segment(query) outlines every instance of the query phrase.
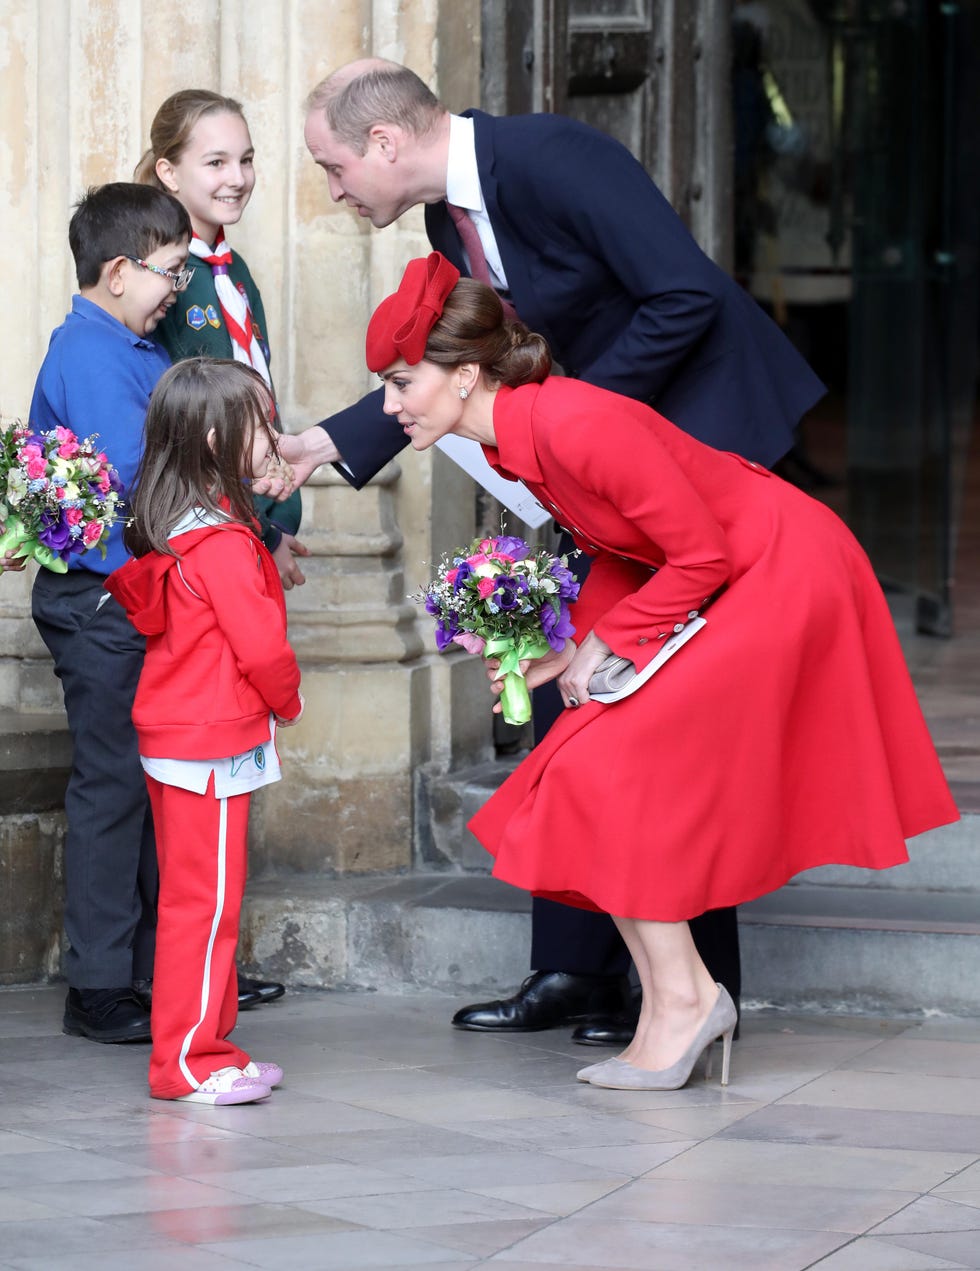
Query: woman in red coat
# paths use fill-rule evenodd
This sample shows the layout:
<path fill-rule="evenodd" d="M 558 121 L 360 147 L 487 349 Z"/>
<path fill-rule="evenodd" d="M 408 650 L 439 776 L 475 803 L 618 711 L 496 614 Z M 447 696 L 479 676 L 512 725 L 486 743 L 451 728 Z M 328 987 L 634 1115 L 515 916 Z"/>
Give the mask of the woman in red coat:
<path fill-rule="evenodd" d="M 470 823 L 495 859 L 495 876 L 540 895 L 612 914 L 636 963 L 644 998 L 637 1033 L 623 1055 L 578 1074 L 595 1085 L 670 1090 L 684 1084 L 702 1051 L 719 1037 L 725 1040 L 724 1082 L 735 1011 L 724 989 L 712 981 L 695 950 L 686 921 L 711 908 L 740 904 L 779 887 L 803 869 L 833 863 L 883 869 L 907 861 L 905 839 L 958 817 L 914 693 L 884 597 L 862 549 L 841 521 L 825 507 L 751 462 L 701 444 L 641 403 L 583 383 L 549 376 L 550 356 L 542 338 L 504 320 L 497 295 L 436 254 L 409 264 L 401 285 L 375 312 L 367 336 L 367 363 L 385 382 L 385 408 L 421 451 L 449 432 L 476 440 L 501 474 L 523 480 L 595 561 L 573 613 L 577 637 L 526 669 L 530 688 L 555 678 L 568 711 Z M 636 693 L 610 705 L 590 700 L 588 681 L 610 651 L 644 668 L 664 639 L 709 605 L 705 627 Z"/>

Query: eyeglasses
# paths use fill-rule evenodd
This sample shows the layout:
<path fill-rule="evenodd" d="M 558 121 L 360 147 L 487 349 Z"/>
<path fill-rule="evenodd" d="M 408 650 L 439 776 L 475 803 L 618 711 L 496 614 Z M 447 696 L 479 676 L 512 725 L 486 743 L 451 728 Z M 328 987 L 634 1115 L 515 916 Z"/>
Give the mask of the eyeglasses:
<path fill-rule="evenodd" d="M 124 253 L 123 255 L 138 266 L 160 276 L 168 279 L 172 282 L 174 291 L 179 292 L 186 290 L 195 272 L 193 268 L 185 268 L 177 272 L 170 271 L 141 259 Z"/>

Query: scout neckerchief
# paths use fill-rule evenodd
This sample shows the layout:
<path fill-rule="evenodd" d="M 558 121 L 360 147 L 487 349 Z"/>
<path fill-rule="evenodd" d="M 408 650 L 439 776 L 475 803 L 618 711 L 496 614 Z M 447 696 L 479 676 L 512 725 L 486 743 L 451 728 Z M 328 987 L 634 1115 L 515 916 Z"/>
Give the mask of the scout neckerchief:
<path fill-rule="evenodd" d="M 229 268 L 232 262 L 232 253 L 225 240 L 223 231 L 220 231 L 213 250 L 195 234 L 190 241 L 190 252 L 211 267 L 216 295 L 231 339 L 233 356 L 237 360 L 253 367 L 271 389 L 271 379 L 265 357 L 254 331 L 250 306 L 247 295 L 233 283 L 229 275 Z"/>

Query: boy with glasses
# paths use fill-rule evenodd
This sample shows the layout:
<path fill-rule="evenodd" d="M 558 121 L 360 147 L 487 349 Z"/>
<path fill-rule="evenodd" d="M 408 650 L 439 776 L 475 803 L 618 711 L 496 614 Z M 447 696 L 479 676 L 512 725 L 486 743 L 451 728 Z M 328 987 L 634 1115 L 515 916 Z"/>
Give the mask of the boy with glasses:
<path fill-rule="evenodd" d="M 105 560 L 96 551 L 73 556 L 65 575 L 40 569 L 33 585 L 32 616 L 61 680 L 73 749 L 73 764 L 65 798 L 67 829 L 64 864 L 68 991 L 63 1031 L 106 1044 L 150 1039 L 150 1016 L 132 986 L 152 977 L 157 877 L 152 820 L 130 712 L 144 656 L 144 641 L 103 586 L 106 576 L 127 561 L 122 517 L 110 531 Z M 77 205 L 68 230 L 80 289 L 65 320 L 54 332 L 36 381 L 29 421 L 40 432 L 63 425 L 81 438 L 95 434 L 128 491 L 141 458 L 144 420 L 151 392 L 171 361 L 152 334 L 193 271 L 185 269 L 191 229 L 186 210 L 170 195 L 138 184 L 114 183 L 91 189 Z"/>

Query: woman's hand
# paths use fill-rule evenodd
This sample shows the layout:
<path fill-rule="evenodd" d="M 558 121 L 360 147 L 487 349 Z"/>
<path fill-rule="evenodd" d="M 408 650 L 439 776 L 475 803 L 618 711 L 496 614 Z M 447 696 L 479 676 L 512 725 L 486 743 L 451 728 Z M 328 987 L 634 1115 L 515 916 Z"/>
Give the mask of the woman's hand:
<path fill-rule="evenodd" d="M 610 654 L 611 650 L 594 632 L 589 632 L 575 652 L 565 670 L 558 676 L 558 687 L 565 705 L 574 709 L 590 700 L 588 690 L 589 681 L 601 662 Z"/>
<path fill-rule="evenodd" d="M 569 638 L 560 652 L 552 651 L 540 658 L 522 660 L 520 665 L 528 690 L 532 690 L 558 677 L 574 655 L 576 647 L 574 641 Z M 498 696 L 503 692 L 503 679 L 496 679 L 500 664 L 499 659 L 489 658 L 485 663 L 487 674 L 490 681 L 491 692 Z M 493 713 L 502 713 L 502 703 L 498 701 L 493 707 Z"/>

